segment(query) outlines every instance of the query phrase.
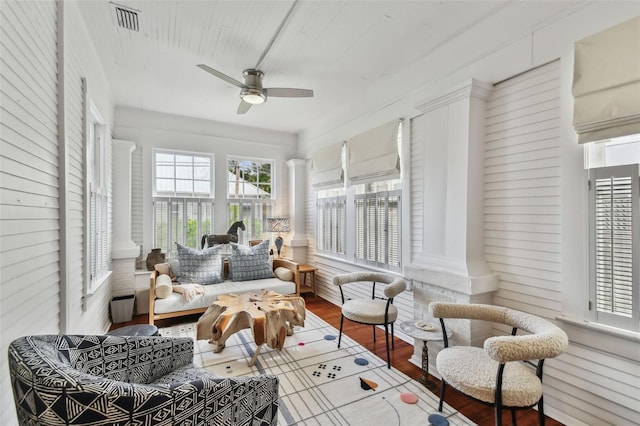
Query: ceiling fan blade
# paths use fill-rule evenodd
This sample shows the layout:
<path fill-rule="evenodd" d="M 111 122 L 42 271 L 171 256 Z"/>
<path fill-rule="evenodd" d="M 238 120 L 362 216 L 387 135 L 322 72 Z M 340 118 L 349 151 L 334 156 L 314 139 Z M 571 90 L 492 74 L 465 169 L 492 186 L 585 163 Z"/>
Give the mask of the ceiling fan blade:
<path fill-rule="evenodd" d="M 240 88 L 244 88 L 245 86 L 244 84 L 233 78 L 225 74 L 206 65 L 202 64 L 198 64 L 197 66 L 202 69 L 223 80 L 227 82 Z"/>
<path fill-rule="evenodd" d="M 237 112 L 237 114 L 244 114 L 251 108 L 252 104 L 249 103 L 244 101 L 245 100 L 241 100 L 241 102 L 238 107 Z"/>
<path fill-rule="evenodd" d="M 265 94 L 269 97 L 313 97 L 314 94 L 313 90 L 306 89 L 288 88 L 266 88 L 262 90 L 264 90 Z"/>

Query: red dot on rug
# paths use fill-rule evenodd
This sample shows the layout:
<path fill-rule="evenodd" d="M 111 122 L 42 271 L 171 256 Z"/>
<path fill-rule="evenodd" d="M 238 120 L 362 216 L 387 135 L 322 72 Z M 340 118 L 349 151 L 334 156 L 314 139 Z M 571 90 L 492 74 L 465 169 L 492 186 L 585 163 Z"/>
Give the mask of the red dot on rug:
<path fill-rule="evenodd" d="M 418 397 L 413 393 L 408 392 L 406 393 L 401 393 L 400 395 L 400 399 L 404 402 L 408 404 L 416 404 L 418 401 Z"/>
<path fill-rule="evenodd" d="M 304 342 L 300 342 L 299 341 L 298 346 L 303 346 L 306 344 Z"/>

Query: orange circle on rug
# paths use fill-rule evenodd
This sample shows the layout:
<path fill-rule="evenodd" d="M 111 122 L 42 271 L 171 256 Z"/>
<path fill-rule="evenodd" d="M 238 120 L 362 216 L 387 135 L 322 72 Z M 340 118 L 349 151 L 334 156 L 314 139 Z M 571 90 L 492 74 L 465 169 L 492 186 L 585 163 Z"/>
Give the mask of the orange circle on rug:
<path fill-rule="evenodd" d="M 401 393 L 400 396 L 401 401 L 402 401 L 408 404 L 416 404 L 418 401 L 418 397 L 413 393 L 407 392 L 405 393 Z"/>

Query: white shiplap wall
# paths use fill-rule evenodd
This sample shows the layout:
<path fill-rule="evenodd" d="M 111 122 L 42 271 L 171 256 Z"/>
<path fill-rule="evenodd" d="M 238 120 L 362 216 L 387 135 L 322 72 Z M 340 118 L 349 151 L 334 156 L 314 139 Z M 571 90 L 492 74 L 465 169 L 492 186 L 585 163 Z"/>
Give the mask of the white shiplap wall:
<path fill-rule="evenodd" d="M 134 243 L 139 246 L 143 245 L 143 224 L 144 220 L 143 207 L 143 201 L 144 197 L 143 190 L 143 148 L 137 145 L 131 156 L 131 227 L 132 233 L 131 238 Z"/>
<path fill-rule="evenodd" d="M 59 254 L 59 205 L 57 81 L 57 17 L 56 2 L 4 2 L 0 3 L 0 43 L 1 47 L 0 90 L 0 319 L 1 326 L 0 363 L 0 424 L 7 425 L 15 424 L 15 412 L 7 365 L 7 347 L 13 339 L 28 334 L 58 333 L 60 303 Z"/>
<path fill-rule="evenodd" d="M 82 77 L 87 80 L 87 93 L 99 110 L 106 124 L 108 147 L 107 160 L 110 165 L 110 149 L 113 109 L 109 88 L 94 47 L 75 3 L 64 3 L 64 38 L 65 42 L 64 57 L 65 117 L 66 146 L 68 154 L 68 167 L 66 187 L 67 206 L 66 211 L 66 238 L 67 262 L 66 283 L 68 295 L 69 316 L 66 333 L 102 333 L 107 331 L 110 325 L 109 304 L 111 297 L 111 282 L 104 283 L 92 296 L 84 297 L 84 213 L 85 199 L 84 195 L 85 167 L 84 95 L 82 89 Z M 110 168 L 107 177 L 107 187 L 111 190 L 111 175 Z M 108 208 L 109 224 L 112 216 L 111 204 Z M 110 238 L 107 251 L 111 251 Z"/>
<path fill-rule="evenodd" d="M 411 171 L 410 188 L 411 198 L 410 202 L 411 208 L 411 229 L 410 233 L 411 237 L 411 263 L 414 263 L 418 257 L 422 256 L 423 244 L 423 237 L 424 227 L 423 223 L 424 213 L 424 144 L 424 115 L 420 115 L 410 120 L 411 143 L 410 162 Z"/>
<path fill-rule="evenodd" d="M 493 270 L 499 274 L 499 289 L 494 297 L 494 303 L 539 315 L 553 321 L 562 312 L 562 286 L 563 282 L 561 223 L 561 137 L 560 123 L 561 64 L 558 60 L 498 84 L 487 104 L 485 151 L 485 189 L 484 193 L 485 245 L 486 257 Z M 545 363 L 544 390 L 546 411 L 561 412 L 590 425 L 635 425 L 640 417 L 638 387 L 640 372 L 638 362 L 616 354 L 615 348 L 591 348 L 572 341 L 565 353 Z M 495 330 L 501 334 L 507 330 Z"/>

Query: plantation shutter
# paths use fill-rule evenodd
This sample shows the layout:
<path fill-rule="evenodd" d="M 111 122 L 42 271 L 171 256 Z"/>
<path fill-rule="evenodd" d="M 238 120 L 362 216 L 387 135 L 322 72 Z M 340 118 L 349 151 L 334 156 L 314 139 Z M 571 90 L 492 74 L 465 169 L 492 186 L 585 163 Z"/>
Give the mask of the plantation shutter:
<path fill-rule="evenodd" d="M 336 246 L 335 250 L 337 254 L 344 255 L 345 253 L 345 236 L 346 214 L 346 197 L 342 196 L 343 197 L 337 197 L 336 202 Z"/>
<path fill-rule="evenodd" d="M 598 168 L 590 171 L 592 175 L 590 196 L 592 211 L 592 237 L 591 241 L 592 261 L 592 283 L 597 321 L 638 331 L 639 310 L 638 299 L 640 278 L 639 271 L 640 256 L 637 249 L 634 253 L 633 246 L 640 244 L 640 224 L 638 204 L 639 198 L 638 164 L 622 166 Z"/>
<path fill-rule="evenodd" d="M 365 201 L 363 197 L 359 196 L 355 199 L 356 221 L 356 247 L 355 254 L 356 260 L 360 259 L 361 260 L 365 260 L 365 229 L 366 225 L 365 214 L 366 211 L 365 206 Z"/>
<path fill-rule="evenodd" d="M 636 17 L 616 26 L 576 42 L 574 58 L 574 77 L 572 90 L 574 97 L 574 126 L 579 136 L 579 143 L 592 142 L 631 134 L 640 133 L 640 17 Z"/>

